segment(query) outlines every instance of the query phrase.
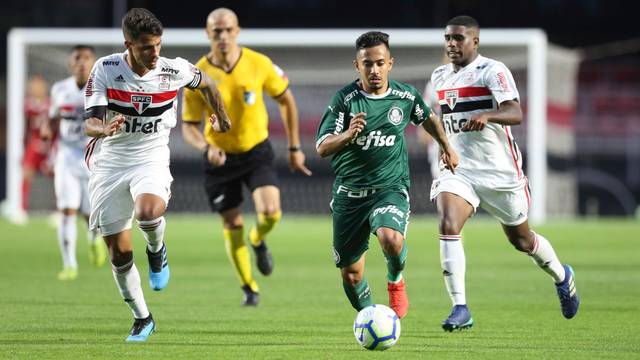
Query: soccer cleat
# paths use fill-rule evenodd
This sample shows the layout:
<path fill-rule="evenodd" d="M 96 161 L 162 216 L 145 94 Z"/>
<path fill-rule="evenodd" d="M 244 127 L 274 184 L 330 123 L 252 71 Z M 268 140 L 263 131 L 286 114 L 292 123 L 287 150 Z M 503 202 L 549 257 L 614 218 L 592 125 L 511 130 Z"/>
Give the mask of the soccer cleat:
<path fill-rule="evenodd" d="M 65 267 L 62 271 L 57 274 L 57 276 L 58 280 L 65 281 L 75 280 L 77 278 L 78 274 L 78 270 L 74 268 L 70 267 Z"/>
<path fill-rule="evenodd" d="M 257 306 L 259 302 L 259 293 L 252 290 L 251 289 L 249 285 L 243 285 L 242 289 L 244 293 L 244 298 L 242 304 L 242 306 Z"/>
<path fill-rule="evenodd" d="M 267 246 L 266 245 L 265 241 L 262 241 L 259 246 L 252 246 L 256 256 L 256 261 L 257 267 L 261 274 L 267 276 L 271 274 L 273 270 L 274 265 L 272 256 Z"/>
<path fill-rule="evenodd" d="M 106 247 L 103 241 L 97 240 L 89 243 L 89 259 L 92 264 L 97 267 L 101 267 L 105 264 L 106 256 Z"/>
<path fill-rule="evenodd" d="M 145 342 L 150 335 L 154 332 L 155 328 L 155 322 L 153 319 L 151 313 L 147 318 L 141 319 L 135 319 L 134 323 L 131 330 L 130 335 L 126 339 L 127 342 Z"/>
<path fill-rule="evenodd" d="M 451 332 L 455 330 L 461 330 L 473 327 L 473 320 L 469 311 L 467 305 L 455 305 L 452 310 L 448 318 L 442 322 L 442 328 L 446 331 Z"/>
<path fill-rule="evenodd" d="M 165 288 L 168 284 L 170 277 L 170 270 L 168 265 L 166 245 L 164 243 L 163 246 L 157 253 L 150 252 L 148 248 L 146 249 L 149 263 L 149 280 L 150 286 L 154 291 L 159 291 Z"/>
<path fill-rule="evenodd" d="M 575 275 L 571 266 L 564 264 L 563 265 L 565 272 L 565 279 L 560 283 L 555 284 L 557 293 L 560 301 L 562 314 L 565 318 L 570 319 L 574 317 L 578 310 L 580 303 L 579 297 L 575 285 Z"/>
<path fill-rule="evenodd" d="M 403 318 L 407 314 L 409 305 L 408 297 L 405 288 L 405 282 L 404 277 L 400 282 L 394 283 L 388 282 L 387 286 L 389 297 L 389 307 L 395 311 L 399 318 Z"/>

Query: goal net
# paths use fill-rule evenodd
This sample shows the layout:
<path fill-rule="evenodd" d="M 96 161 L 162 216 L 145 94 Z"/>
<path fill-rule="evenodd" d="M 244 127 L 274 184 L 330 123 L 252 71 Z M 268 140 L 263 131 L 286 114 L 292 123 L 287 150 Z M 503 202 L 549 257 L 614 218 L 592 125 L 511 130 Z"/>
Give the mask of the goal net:
<path fill-rule="evenodd" d="M 271 139 L 277 154 L 276 166 L 280 175 L 283 210 L 297 213 L 327 213 L 332 177 L 328 159 L 320 159 L 315 152 L 313 139 L 321 116 L 332 95 L 339 89 L 357 77 L 353 64 L 355 39 L 366 30 L 362 29 L 337 30 L 302 30 L 242 29 L 238 43 L 266 54 L 287 73 L 299 108 L 301 136 L 308 166 L 315 174 L 309 178 L 288 172 L 286 161 L 286 139 L 277 106 L 273 101 L 268 101 Z M 574 191 L 570 174 L 555 175 L 548 171 L 547 158 L 556 146 L 547 142 L 547 134 L 556 133 L 547 129 L 548 97 L 561 95 L 570 108 L 574 102 L 576 61 L 569 65 L 553 60 L 555 51 L 548 46 L 546 36 L 542 31 L 534 29 L 482 29 L 480 53 L 503 62 L 512 70 L 521 95 L 526 118 L 523 125 L 514 127 L 513 132 L 525 156 L 526 171 L 531 180 L 532 206 L 530 217 L 535 222 L 542 222 L 550 210 L 571 202 L 564 200 Z M 67 57 L 71 47 L 77 44 L 95 45 L 98 57 L 123 50 L 123 41 L 120 29 L 41 29 L 13 29 L 9 34 L 8 102 L 7 167 L 5 210 L 9 215 L 20 208 L 24 123 L 23 104 L 26 78 L 39 73 L 52 83 L 68 76 Z M 411 84 L 422 91 L 433 69 L 440 65 L 443 52 L 443 29 L 388 29 L 392 53 L 396 60 L 391 78 Z M 200 154 L 183 141 L 179 124 L 172 132 L 170 143 L 172 172 L 175 178 L 170 211 L 208 211 L 204 195 Z M 406 134 L 409 145 L 412 179 L 412 211 L 416 213 L 433 212 L 435 207 L 427 201 L 431 180 L 425 148 L 417 142 L 414 128 Z M 161 56 L 186 58 L 194 63 L 208 50 L 208 42 L 203 29 L 165 29 Z M 30 210 L 49 210 L 55 207 L 52 180 L 46 177 L 38 177 L 32 187 Z M 563 200 L 554 195 L 555 184 L 561 184 Z M 573 136 L 570 128 L 560 142 L 566 143 Z M 574 210 L 566 208 L 559 211 L 570 215 Z M 567 151 L 566 146 L 560 146 L 560 152 Z M 558 80 L 564 84 L 559 89 Z"/>

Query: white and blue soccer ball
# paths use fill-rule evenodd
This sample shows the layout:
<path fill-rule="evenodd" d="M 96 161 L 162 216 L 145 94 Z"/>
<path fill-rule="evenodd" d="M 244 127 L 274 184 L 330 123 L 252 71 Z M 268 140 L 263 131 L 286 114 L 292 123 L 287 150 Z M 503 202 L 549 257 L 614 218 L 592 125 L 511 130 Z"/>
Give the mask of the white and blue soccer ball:
<path fill-rule="evenodd" d="M 385 350 L 393 346 L 399 338 L 401 331 L 400 321 L 396 313 L 387 306 L 379 304 L 374 304 L 366 307 L 359 311 L 354 322 L 353 330 L 356 339 L 360 345 L 369 350 Z"/>

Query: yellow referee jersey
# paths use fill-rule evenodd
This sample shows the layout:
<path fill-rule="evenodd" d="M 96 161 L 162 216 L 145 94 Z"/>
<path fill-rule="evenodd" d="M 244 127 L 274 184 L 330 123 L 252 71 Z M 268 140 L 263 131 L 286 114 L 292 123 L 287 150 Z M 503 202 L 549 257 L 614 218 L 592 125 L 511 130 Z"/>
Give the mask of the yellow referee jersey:
<path fill-rule="evenodd" d="M 224 105 L 231 122 L 231 130 L 225 133 L 215 133 L 209 123 L 205 123 L 204 135 L 208 142 L 228 153 L 244 153 L 265 140 L 268 136 L 268 116 L 263 96 L 263 91 L 273 98 L 280 96 L 288 89 L 289 82 L 283 71 L 266 56 L 250 49 L 243 47 L 239 58 L 235 66 L 228 72 L 214 65 L 204 55 L 195 65 L 217 83 L 217 87 L 222 96 Z M 184 88 L 182 115 L 183 121 L 197 123 L 207 118 L 213 111 L 206 103 L 201 92 Z"/>

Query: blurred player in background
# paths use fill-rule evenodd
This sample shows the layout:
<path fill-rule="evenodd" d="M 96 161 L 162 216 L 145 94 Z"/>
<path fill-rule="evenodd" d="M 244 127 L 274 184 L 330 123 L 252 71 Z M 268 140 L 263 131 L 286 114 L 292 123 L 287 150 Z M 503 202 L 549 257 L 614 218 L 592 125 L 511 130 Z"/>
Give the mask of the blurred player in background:
<path fill-rule="evenodd" d="M 563 315 L 571 319 L 578 311 L 579 301 L 574 282 L 574 272 L 570 266 L 561 264 L 551 244 L 541 235 L 530 230 L 527 220 L 530 198 L 527 180 L 521 169 L 521 155 L 510 130 L 510 125 L 519 125 L 522 121 L 522 113 L 519 102 L 519 95 L 511 73 L 503 63 L 484 57 L 478 53 L 479 39 L 479 26 L 476 20 L 468 16 L 458 16 L 448 22 L 445 31 L 445 49 L 451 63 L 439 67 L 433 72 L 431 80 L 437 92 L 442 109 L 444 126 L 451 145 L 460 156 L 460 162 L 455 174 L 445 169 L 433 184 L 431 190 L 431 199 L 436 201 L 440 222 L 440 255 L 446 288 L 454 305 L 451 314 L 441 324 L 446 331 L 468 328 L 474 324 L 467 306 L 465 294 L 465 274 L 466 262 L 462 242 L 461 231 L 467 219 L 471 217 L 479 205 L 499 220 L 508 239 L 517 250 L 527 253 L 539 266 L 553 278 L 560 301 Z"/>
<path fill-rule="evenodd" d="M 333 215 L 333 248 L 335 264 L 340 269 L 345 293 L 354 308 L 359 310 L 371 304 L 372 298 L 367 280 L 364 276 L 365 258 L 370 234 L 375 234 L 383 250 L 387 266 L 389 305 L 401 319 L 406 315 L 409 305 L 402 274 L 407 254 L 405 239 L 410 209 L 408 190 L 410 184 L 408 158 L 404 137 L 405 128 L 411 123 L 423 126 L 438 142 L 443 150 L 443 160 L 446 166 L 453 168 L 457 165 L 457 156 L 449 146 L 439 119 L 424 102 L 416 89 L 406 84 L 387 79 L 394 61 L 390 53 L 387 34 L 374 31 L 361 35 L 356 42 L 356 58 L 354 62 L 360 78 L 339 91 L 333 98 L 323 116 L 316 138 L 317 152 L 323 157 L 332 156 L 331 164 L 336 176 L 333 186 L 333 198 L 331 204 Z"/>
<path fill-rule="evenodd" d="M 210 42 L 211 51 L 197 62 L 196 66 L 213 79 L 221 93 L 232 124 L 231 131 L 224 133 L 214 133 L 207 122 L 202 133 L 200 126 L 202 119 L 212 113 L 201 94 L 188 90 L 184 92 L 182 135 L 188 143 L 203 153 L 205 168 L 205 188 L 211 210 L 220 214 L 223 222 L 223 236 L 228 256 L 237 273 L 244 295 L 243 306 L 256 306 L 259 302 L 259 288 L 252 274 L 249 253 L 244 236 L 244 223 L 240 208 L 243 201 L 242 191 L 244 184 L 251 191 L 258 220 L 248 232 L 248 239 L 255 253 L 258 270 L 265 276 L 273 271 L 273 259 L 264 239 L 281 218 L 280 194 L 277 176 L 273 165 L 274 153 L 268 137 L 268 116 L 263 97 L 264 91 L 278 103 L 287 134 L 288 146 L 288 164 L 292 171 L 299 171 L 308 176 L 312 174 L 305 166 L 305 156 L 301 149 L 299 136 L 297 107 L 286 74 L 266 56 L 236 43 L 240 29 L 237 16 L 231 9 L 220 8 L 211 12 L 207 18 L 206 29 Z"/>
<path fill-rule="evenodd" d="M 42 125 L 48 121 L 49 95 L 48 97 L 49 87 L 48 83 L 42 75 L 35 75 L 29 78 L 27 86 L 27 92 L 24 103 L 26 124 L 25 131 L 25 146 L 23 160 L 22 202 L 21 211 L 15 214 L 10 214 L 10 219 L 16 223 L 21 224 L 25 224 L 28 220 L 28 212 L 31 189 L 31 183 L 34 176 L 38 172 L 48 175 L 52 175 L 52 167 L 50 162 L 50 158 L 52 149 L 52 141 L 43 139 L 40 133 Z"/>
<path fill-rule="evenodd" d="M 88 194 L 88 185 L 89 173 L 84 161 L 84 151 L 89 139 L 84 133 L 84 94 L 89 75 L 96 58 L 93 47 L 85 45 L 78 45 L 73 48 L 69 57 L 69 68 L 72 76 L 57 82 L 51 88 L 51 105 L 49 109 L 50 121 L 44 122 L 41 131 L 42 138 L 51 141 L 55 130 L 59 135 L 54 171 L 54 183 L 57 209 L 61 212 L 58 225 L 58 239 L 63 262 L 63 270 L 58 275 L 59 280 L 74 280 L 78 274 L 78 266 L 76 258 L 76 244 L 77 236 L 76 217 L 79 210 L 84 215 L 88 223 L 90 210 Z M 89 252 L 90 262 L 96 266 L 101 266 L 105 263 L 106 254 L 103 241 L 98 241 L 98 233 L 96 228 L 88 232 Z"/>
<path fill-rule="evenodd" d="M 209 119 L 215 131 L 226 131 L 230 126 L 213 81 L 183 58 L 168 59 L 160 56 L 163 28 L 161 22 L 148 9 L 134 8 L 127 12 L 122 21 L 126 51 L 100 58 L 94 66 L 86 88 L 85 101 L 85 131 L 92 139 L 87 148 L 85 158 L 91 172 L 89 186 L 91 209 L 90 228 L 100 230 L 109 248 L 114 278 L 124 300 L 131 310 L 135 320 L 127 341 L 145 341 L 155 328 L 155 323 L 145 303 L 139 273 L 133 261 L 131 235 L 132 215 L 134 215 L 147 243 L 146 251 L 149 264 L 149 279 L 151 288 L 158 291 L 167 286 L 170 274 L 164 237 L 166 223 L 163 215 L 169 202 L 172 177 L 169 168 L 169 133 L 176 123 L 176 98 L 179 89 L 183 87 L 200 90 L 214 111 Z"/>

